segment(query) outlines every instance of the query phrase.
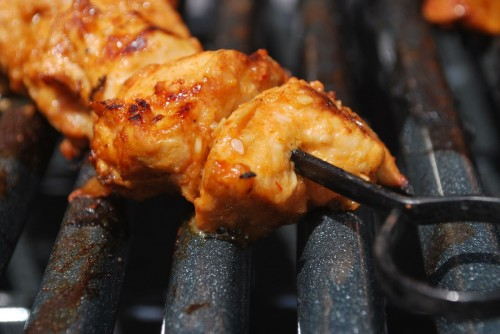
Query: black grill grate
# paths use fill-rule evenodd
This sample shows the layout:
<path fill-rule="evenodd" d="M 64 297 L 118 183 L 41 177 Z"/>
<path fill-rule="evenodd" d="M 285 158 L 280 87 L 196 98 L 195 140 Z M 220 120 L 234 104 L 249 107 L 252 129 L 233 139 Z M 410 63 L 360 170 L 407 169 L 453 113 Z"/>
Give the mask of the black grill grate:
<path fill-rule="evenodd" d="M 245 250 L 227 242 L 193 235 L 182 226 L 173 245 L 174 230 L 190 213 L 190 205 L 171 198 L 160 197 L 143 204 L 110 200 L 77 199 L 69 205 L 26 327 L 29 333 L 131 333 L 278 332 L 295 332 L 298 328 L 300 332 L 382 333 L 387 332 L 500 333 L 500 319 L 448 319 L 411 315 L 390 305 L 379 290 L 372 262 L 372 239 L 379 217 L 367 207 L 353 213 L 336 213 L 321 209 L 306 216 L 297 228 L 289 227 Z M 184 15 L 193 32 L 210 48 L 235 48 L 248 52 L 263 46 L 293 73 L 310 80 L 319 79 L 342 100 L 368 119 L 394 152 L 399 152 L 399 160 L 417 195 L 479 194 L 483 188 L 489 193 L 500 195 L 499 107 L 500 55 L 499 40 L 457 30 L 447 31 L 431 27 L 420 18 L 417 0 L 359 0 L 252 0 L 230 1 L 187 0 L 182 3 Z M 428 277 L 433 284 L 447 288 L 481 290 L 500 286 L 500 264 L 487 260 L 498 253 L 498 230 L 489 224 L 461 224 L 419 227 L 400 247 L 399 257 L 412 274 Z M 54 134 L 40 117 L 29 112 L 19 113 L 17 104 L 0 115 L 0 271 L 5 268 L 32 206 L 38 184 L 54 144 Z M 17 255 L 3 285 L 15 287 L 16 268 L 26 268 L 22 255 Z M 0 316 L 7 306 L 29 306 L 26 298 L 21 302 L 10 295 L 0 293 Z M 17 332 L 0 317 L 0 332 Z M 78 183 L 93 173 L 89 166 L 83 166 Z M 29 249 L 29 242 L 22 242 L 18 249 Z"/>
<path fill-rule="evenodd" d="M 55 332 L 107 333 L 112 331 L 122 283 L 124 277 L 129 239 L 127 225 L 122 216 L 119 200 L 113 198 L 97 199 L 80 197 L 73 200 L 68 207 L 57 238 L 39 291 L 32 307 L 31 315 L 24 332 L 33 333 Z M 77 185 L 83 185 L 94 173 L 93 169 L 86 164 L 81 170 Z"/>

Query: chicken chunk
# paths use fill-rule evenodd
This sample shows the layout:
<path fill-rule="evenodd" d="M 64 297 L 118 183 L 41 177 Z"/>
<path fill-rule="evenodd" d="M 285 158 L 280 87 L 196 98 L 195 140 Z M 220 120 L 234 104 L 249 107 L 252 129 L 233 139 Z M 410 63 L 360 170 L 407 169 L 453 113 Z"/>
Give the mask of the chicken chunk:
<path fill-rule="evenodd" d="M 500 1 L 496 0 L 426 0 L 423 7 L 423 13 L 426 19 L 433 23 L 444 24 L 448 24 L 459 21 L 470 27 L 492 34 L 500 34 Z"/>
<path fill-rule="evenodd" d="M 329 94 L 324 93 L 322 85 L 318 82 L 310 84 L 292 77 L 285 85 L 265 91 L 249 102 L 240 106 L 232 115 L 221 123 L 216 132 L 213 146 L 208 156 L 202 178 L 200 197 L 194 201 L 196 211 L 195 224 L 199 230 L 213 232 L 222 227 L 252 240 L 267 234 L 279 225 L 293 222 L 310 207 L 332 204 L 348 210 L 356 208 L 357 204 L 297 175 L 290 159 L 292 149 L 299 148 L 367 180 L 390 186 L 402 186 L 407 181 L 398 170 L 393 157 L 377 136 L 362 119 L 348 108 L 344 107 Z"/>
<path fill-rule="evenodd" d="M 9 72 L 14 87 L 19 89 L 24 86 L 41 110 L 56 128 L 72 139 L 78 140 L 92 138 L 92 122 L 88 105 L 91 100 L 114 97 L 125 80 L 136 71 L 149 64 L 166 62 L 202 51 L 198 41 L 191 37 L 176 11 L 164 0 L 141 1 L 137 0 L 122 1 L 104 0 L 69 0 L 44 1 L 0 1 L 0 48 L 0 65 Z"/>
<path fill-rule="evenodd" d="M 212 133 L 222 119 L 230 115 L 240 104 L 249 100 L 264 90 L 282 84 L 287 76 L 284 70 L 262 50 L 248 56 L 236 51 L 221 50 L 205 52 L 162 65 L 151 65 L 129 79 L 116 99 L 93 103 L 96 116 L 92 144 L 92 156 L 100 181 L 119 192 L 135 198 L 145 198 L 170 189 L 180 189 L 185 197 L 191 201 L 198 196 L 202 170 L 212 142 Z"/>

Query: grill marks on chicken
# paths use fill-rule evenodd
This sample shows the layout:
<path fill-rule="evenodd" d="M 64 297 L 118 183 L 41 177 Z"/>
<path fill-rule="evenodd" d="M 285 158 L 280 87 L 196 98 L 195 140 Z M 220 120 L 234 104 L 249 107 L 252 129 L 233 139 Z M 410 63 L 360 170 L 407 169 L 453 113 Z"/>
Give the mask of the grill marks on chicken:
<path fill-rule="evenodd" d="M 354 209 L 356 204 L 296 175 L 289 159 L 291 150 L 298 147 L 373 182 L 398 187 L 405 183 L 386 147 L 360 118 L 334 98 L 333 93 L 324 93 L 322 84 L 289 79 L 287 73 L 262 50 L 248 56 L 236 51 L 224 50 L 203 52 L 197 40 L 192 37 L 169 2 L 164 0 L 46 0 L 10 2 L 0 0 L 0 65 L 7 70 L 14 88 L 28 91 L 49 121 L 69 139 L 61 146 L 68 157 L 91 140 L 92 156 L 100 184 L 94 179 L 73 196 L 107 194 L 109 189 L 140 200 L 168 190 L 180 191 L 196 208 L 195 224 L 201 231 L 216 231 L 219 226 L 236 231 L 250 239 L 258 238 L 280 225 L 291 222 L 311 206 L 334 204 L 345 209 Z"/>
<path fill-rule="evenodd" d="M 119 192 L 135 198 L 145 198 L 164 191 L 173 185 L 181 190 L 183 195 L 192 202 L 198 195 L 201 173 L 212 142 L 212 134 L 220 121 L 240 105 L 265 90 L 283 83 L 287 77 L 283 69 L 262 50 L 248 56 L 236 51 L 220 50 L 204 52 L 162 65 L 150 65 L 128 80 L 116 99 L 93 103 L 96 118 L 92 148 L 94 163 L 101 181 Z"/>
<path fill-rule="evenodd" d="M 71 1 L 67 0 L 46 1 L 0 2 L 0 62 L 7 71 L 15 88 L 25 87 L 40 109 L 54 126 L 74 142 L 92 138 L 92 121 L 88 106 L 91 101 L 114 97 L 125 81 L 134 73 L 149 64 L 166 62 L 200 52 L 201 47 L 198 41 L 192 37 L 178 15 L 168 2 L 161 0 L 144 1 L 82 0 Z"/>
<path fill-rule="evenodd" d="M 204 169 L 200 197 L 195 200 L 196 224 L 200 230 L 214 232 L 221 226 L 229 230 L 237 231 L 251 239 L 261 237 L 280 225 L 293 222 L 310 207 L 332 204 L 348 210 L 356 208 L 357 204 L 297 175 L 290 159 L 291 151 L 299 148 L 367 180 L 393 186 L 399 186 L 405 182 L 404 177 L 400 174 L 390 153 L 367 124 L 348 108 L 344 107 L 329 94 L 324 93 L 322 85 L 318 82 L 310 83 L 293 78 L 283 86 L 267 90 L 249 102 L 242 105 L 217 127 L 214 143 Z"/>
<path fill-rule="evenodd" d="M 481 30 L 484 32 L 492 34 L 500 34 L 500 1 L 496 0 L 426 0 L 423 7 L 423 13 L 426 19 L 433 23 L 444 24 L 449 24 L 460 21 L 465 25 L 475 29 Z"/>

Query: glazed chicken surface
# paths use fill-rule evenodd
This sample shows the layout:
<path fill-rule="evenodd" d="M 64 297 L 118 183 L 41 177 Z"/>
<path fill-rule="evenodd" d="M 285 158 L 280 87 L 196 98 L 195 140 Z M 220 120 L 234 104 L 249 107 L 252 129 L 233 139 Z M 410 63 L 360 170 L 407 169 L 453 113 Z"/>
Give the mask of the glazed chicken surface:
<path fill-rule="evenodd" d="M 423 8 L 423 13 L 426 19 L 433 23 L 442 24 L 449 24 L 460 21 L 465 25 L 482 31 L 491 34 L 500 34 L 500 1 L 496 0 L 425 0 Z"/>
<path fill-rule="evenodd" d="M 229 50 L 203 52 L 174 62 L 161 65 L 150 65 L 128 80 L 116 99 L 93 103 L 96 116 L 92 146 L 92 156 L 101 181 L 122 194 L 141 199 L 163 192 L 172 187 L 179 188 L 184 196 L 191 201 L 198 196 L 202 170 L 213 140 L 213 132 L 223 118 L 229 116 L 240 104 L 249 100 L 264 90 L 284 83 L 287 76 L 282 68 L 263 51 L 259 51 L 249 56 Z"/>
<path fill-rule="evenodd" d="M 367 180 L 390 186 L 399 186 L 406 181 L 398 170 L 393 157 L 377 136 L 360 117 L 324 91 L 320 82 L 309 83 L 292 77 L 286 84 L 266 91 L 233 112 L 216 130 L 214 143 L 204 168 L 200 197 L 195 200 L 196 224 L 201 230 L 214 232 L 221 226 L 229 230 L 237 231 L 252 240 L 268 233 L 275 227 L 293 220 L 313 206 L 333 204 L 343 209 L 351 210 L 356 208 L 357 204 L 297 175 L 290 159 L 292 149 L 299 148 Z"/>
<path fill-rule="evenodd" d="M 161 0 L 144 1 L 134 0 L 121 1 L 111 0 L 60 0 L 14 1 L 0 0 L 0 65 L 7 70 L 13 88 L 26 90 L 51 123 L 77 146 L 92 138 L 93 125 L 89 107 L 91 101 L 114 97 L 121 86 L 132 74 L 149 64 L 166 62 L 202 51 L 199 42 L 191 37 L 180 17 L 167 1 Z M 71 156 L 71 146 L 66 155 Z"/>
<path fill-rule="evenodd" d="M 406 182 L 386 147 L 363 120 L 324 89 L 319 82 L 309 83 L 293 78 L 262 49 L 249 56 L 234 50 L 203 51 L 198 41 L 191 36 L 170 2 L 163 0 L 27 0 L 15 2 L 0 0 L 0 65 L 9 75 L 12 88 L 28 92 L 52 124 L 68 138 L 61 147 L 66 156 L 71 157 L 90 141 L 91 157 L 98 176 L 77 194 L 104 195 L 110 191 L 137 199 L 144 199 L 163 192 L 179 192 L 195 205 L 194 225 L 201 231 L 214 232 L 221 226 L 254 241 L 278 226 L 293 222 L 311 207 L 325 205 L 351 210 L 358 205 L 297 175 L 290 160 L 291 149 L 299 148 L 368 180 L 390 186 L 401 186 Z"/>

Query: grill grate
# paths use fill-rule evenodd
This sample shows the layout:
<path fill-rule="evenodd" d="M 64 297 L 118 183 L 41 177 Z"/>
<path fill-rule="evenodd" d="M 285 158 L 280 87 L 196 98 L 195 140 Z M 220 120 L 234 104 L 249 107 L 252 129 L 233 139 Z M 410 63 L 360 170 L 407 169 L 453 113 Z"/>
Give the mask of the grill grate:
<path fill-rule="evenodd" d="M 416 194 L 423 195 L 439 195 L 480 193 L 481 189 L 470 157 L 466 147 L 465 140 L 454 104 L 453 97 L 439 68 L 437 53 L 429 27 L 417 16 L 418 4 L 413 1 L 402 1 L 395 3 L 383 0 L 379 9 L 387 19 L 378 21 L 375 29 L 379 43 L 386 37 L 380 52 L 395 58 L 385 60 L 386 66 L 379 67 L 385 72 L 381 75 L 387 83 L 394 111 L 400 119 L 402 130 L 400 140 L 403 162 Z M 498 277 L 500 266 L 487 264 L 487 254 L 498 253 L 498 242 L 495 228 L 487 224 L 470 224 L 464 223 L 459 225 L 440 225 L 419 227 L 419 235 L 422 247 L 425 270 L 433 283 L 445 288 L 467 290 L 491 289 L 499 284 Z M 437 322 L 437 331 L 442 332 L 484 332 L 497 330 L 500 324 L 497 320 L 483 321 L 452 321 L 439 318 Z M 480 259 L 472 260 L 476 254 Z"/>
<path fill-rule="evenodd" d="M 50 154 L 55 139 L 54 134 L 47 123 L 35 110 L 32 104 L 20 99 L 9 99 L 10 107 L 1 114 L 0 123 L 0 243 L 1 247 L 0 258 L 0 272 L 3 272 L 11 256 L 26 220 L 30 203 L 35 196 L 36 190 Z"/>
<path fill-rule="evenodd" d="M 385 325 L 384 301 L 374 282 L 375 278 L 371 255 L 375 218 L 371 212 L 365 208 L 353 213 L 336 213 L 325 211 L 313 213 L 304 218 L 299 227 L 299 237 L 302 244 L 297 276 L 298 314 L 301 333 L 326 332 L 344 332 L 374 333 L 383 332 Z M 330 89 L 334 90 L 339 98 L 347 105 L 354 106 L 356 99 L 348 65 L 346 48 L 350 43 L 344 38 L 349 32 L 346 28 L 350 17 L 341 14 L 342 3 L 333 1 L 307 0 L 300 5 L 304 24 L 303 68 L 305 77 L 309 80 L 320 80 Z"/>
<path fill-rule="evenodd" d="M 244 250 L 225 241 L 192 235 L 184 224 L 179 230 L 173 253 L 170 249 L 172 231 L 159 228 L 158 224 L 173 226 L 185 218 L 188 206 L 163 197 L 142 205 L 112 199 L 76 199 L 69 205 L 26 326 L 27 333 L 108 333 L 159 332 L 163 320 L 162 332 L 253 332 L 295 329 L 297 320 L 300 332 L 382 333 L 387 332 L 500 333 L 500 319 L 449 319 L 410 315 L 389 305 L 377 286 L 372 260 L 372 239 L 379 217 L 366 207 L 352 213 L 336 213 L 321 209 L 306 216 L 298 227 L 296 246 L 293 227 L 276 233 L 268 250 L 262 242 Z M 482 192 L 481 180 L 489 193 L 500 194 L 498 134 L 499 116 L 493 112 L 500 106 L 498 60 L 500 56 L 499 40 L 482 38 L 478 43 L 474 34 L 454 31 L 433 30 L 421 18 L 415 0 L 301 0 L 219 1 L 186 0 L 182 5 L 188 24 L 209 48 L 236 48 L 247 52 L 264 46 L 294 73 L 310 80 L 319 79 L 342 100 L 368 119 L 394 152 L 400 152 L 400 162 L 417 195 L 469 194 Z M 401 248 L 401 257 L 409 272 L 428 278 L 434 284 L 445 288 L 476 290 L 500 287 L 500 264 L 491 260 L 491 254 L 498 255 L 498 230 L 489 224 L 457 224 L 419 227 Z M 16 105 L 0 115 L 0 271 L 4 271 L 29 213 L 30 206 L 54 143 L 54 133 L 37 114 L 21 113 Z M 136 231 L 147 228 L 146 239 L 157 233 L 161 242 L 170 245 L 159 250 L 166 257 L 174 256 L 171 265 L 152 256 L 150 267 L 163 267 L 158 278 L 162 290 L 155 300 L 156 308 L 149 309 L 140 328 L 130 327 L 125 309 L 134 303 L 129 294 L 132 277 L 146 290 L 149 272 L 138 273 L 138 248 L 145 246 L 134 239 Z M 259 293 L 263 280 L 274 281 L 262 268 L 264 252 L 293 253 L 297 250 L 297 303 L 289 293 L 281 296 L 281 309 Z M 155 224 L 143 222 L 147 215 L 141 211 L 157 205 L 164 206 Z M 279 266 L 281 261 L 294 263 L 296 254 L 278 256 L 269 266 Z M 83 166 L 77 185 L 93 174 L 92 168 Z M 125 216 L 132 217 L 129 236 Z M 0 333 L 10 331 L 0 320 Z M 274 320 L 275 326 L 254 324 Z M 280 267 L 281 274 L 281 278 L 291 275 Z M 294 285 L 294 277 L 289 277 L 284 282 Z M 286 316 L 278 316 L 283 307 L 287 308 Z M 121 286 L 125 294 L 119 306 Z M 26 140 L 15 140 L 19 133 Z M 168 266 L 171 274 L 163 277 Z M 0 313 L 4 304 L 0 295 Z M 468 146 L 472 133 L 475 140 Z"/>
<path fill-rule="evenodd" d="M 246 332 L 249 322 L 250 262 L 250 252 L 223 241 L 215 239 L 206 240 L 202 237 L 193 235 L 185 224 L 180 230 L 176 245 L 166 304 L 166 310 L 162 327 L 162 333 L 181 332 L 208 332 L 219 333 L 224 332 L 231 333 Z M 232 48 L 248 52 L 251 48 L 251 21 L 253 10 L 253 2 L 249 0 L 235 1 L 223 0 L 218 3 L 213 41 L 209 44 L 214 48 Z"/>
<path fill-rule="evenodd" d="M 26 333 L 62 332 L 101 333 L 108 333 L 112 330 L 125 270 L 125 262 L 127 258 L 128 238 L 127 225 L 121 214 L 120 206 L 116 199 L 96 199 L 79 197 L 73 200 L 69 205 L 64 218 L 39 291 L 32 307 L 32 312 L 26 327 Z M 83 185 L 94 173 L 93 168 L 85 164 L 81 171 L 77 185 Z"/>

